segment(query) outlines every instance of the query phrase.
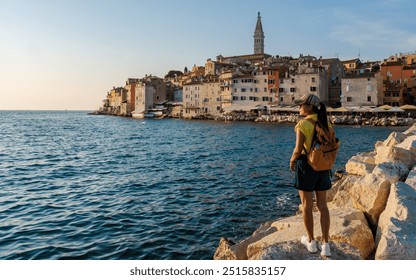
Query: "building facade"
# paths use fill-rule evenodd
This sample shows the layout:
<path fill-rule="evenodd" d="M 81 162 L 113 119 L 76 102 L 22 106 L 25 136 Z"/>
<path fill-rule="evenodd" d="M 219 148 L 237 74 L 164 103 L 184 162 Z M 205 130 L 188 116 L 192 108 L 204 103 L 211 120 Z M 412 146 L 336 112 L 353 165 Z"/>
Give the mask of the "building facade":
<path fill-rule="evenodd" d="M 341 105 L 344 107 L 374 106 L 383 105 L 383 80 L 381 72 L 377 72 L 375 73 L 351 74 L 346 76 L 342 80 L 342 86 Z"/>

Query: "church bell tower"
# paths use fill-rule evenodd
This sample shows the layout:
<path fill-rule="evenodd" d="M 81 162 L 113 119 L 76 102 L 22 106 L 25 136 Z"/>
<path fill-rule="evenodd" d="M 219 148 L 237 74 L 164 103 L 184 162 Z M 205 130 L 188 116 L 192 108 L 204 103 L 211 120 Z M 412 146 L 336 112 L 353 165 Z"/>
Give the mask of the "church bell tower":
<path fill-rule="evenodd" d="M 264 38 L 265 38 L 263 30 L 262 25 L 261 19 L 260 12 L 258 12 L 258 16 L 256 26 L 254 33 L 254 54 L 264 54 Z"/>

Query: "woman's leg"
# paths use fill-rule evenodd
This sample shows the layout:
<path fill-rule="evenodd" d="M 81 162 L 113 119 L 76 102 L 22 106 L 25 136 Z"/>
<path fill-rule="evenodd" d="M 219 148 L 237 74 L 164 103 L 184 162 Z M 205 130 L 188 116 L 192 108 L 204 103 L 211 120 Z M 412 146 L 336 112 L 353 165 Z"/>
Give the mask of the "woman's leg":
<path fill-rule="evenodd" d="M 312 214 L 313 206 L 313 192 L 299 191 L 299 195 L 301 200 L 303 211 L 303 215 L 304 225 L 306 229 L 308 237 L 310 242 L 315 239 L 314 238 L 314 231 L 313 212 Z"/>
<path fill-rule="evenodd" d="M 317 206 L 320 213 L 320 221 L 322 233 L 322 242 L 327 243 L 328 243 L 329 239 L 330 218 L 329 211 L 327 205 L 326 195 L 327 191 L 316 191 L 316 196 Z"/>

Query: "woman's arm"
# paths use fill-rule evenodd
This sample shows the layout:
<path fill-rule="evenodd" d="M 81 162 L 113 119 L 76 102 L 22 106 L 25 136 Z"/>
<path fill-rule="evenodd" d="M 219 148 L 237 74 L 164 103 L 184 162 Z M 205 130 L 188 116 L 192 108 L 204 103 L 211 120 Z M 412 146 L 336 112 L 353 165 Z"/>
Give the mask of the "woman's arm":
<path fill-rule="evenodd" d="M 296 166 L 296 161 L 302 153 L 304 145 L 305 140 L 305 136 L 304 135 L 298 127 L 296 130 L 296 145 L 293 151 L 292 158 L 291 156 L 290 163 L 290 168 L 293 172 L 295 170 Z"/>

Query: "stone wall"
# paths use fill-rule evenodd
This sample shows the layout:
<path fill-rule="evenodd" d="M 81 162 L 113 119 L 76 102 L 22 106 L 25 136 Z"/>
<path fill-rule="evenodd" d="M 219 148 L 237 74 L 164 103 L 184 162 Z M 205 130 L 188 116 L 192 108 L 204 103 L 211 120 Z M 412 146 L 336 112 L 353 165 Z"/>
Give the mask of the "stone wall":
<path fill-rule="evenodd" d="M 331 259 L 385 259 L 389 260 L 398 259 L 416 259 L 416 124 L 403 133 L 394 132 L 384 141 L 377 142 L 373 152 L 359 154 L 351 158 L 346 165 L 347 174 L 335 183 L 327 195 L 331 218 L 330 237 L 330 243 L 332 254 Z M 306 235 L 301 212 L 293 216 L 264 224 L 249 237 L 237 243 L 222 237 L 213 259 L 239 260 L 244 259 L 324 259 L 320 254 L 310 254 L 300 242 L 301 235 Z M 315 227 L 314 232 L 318 241 L 322 238 L 319 223 L 319 213 L 315 206 L 314 215 Z"/>

